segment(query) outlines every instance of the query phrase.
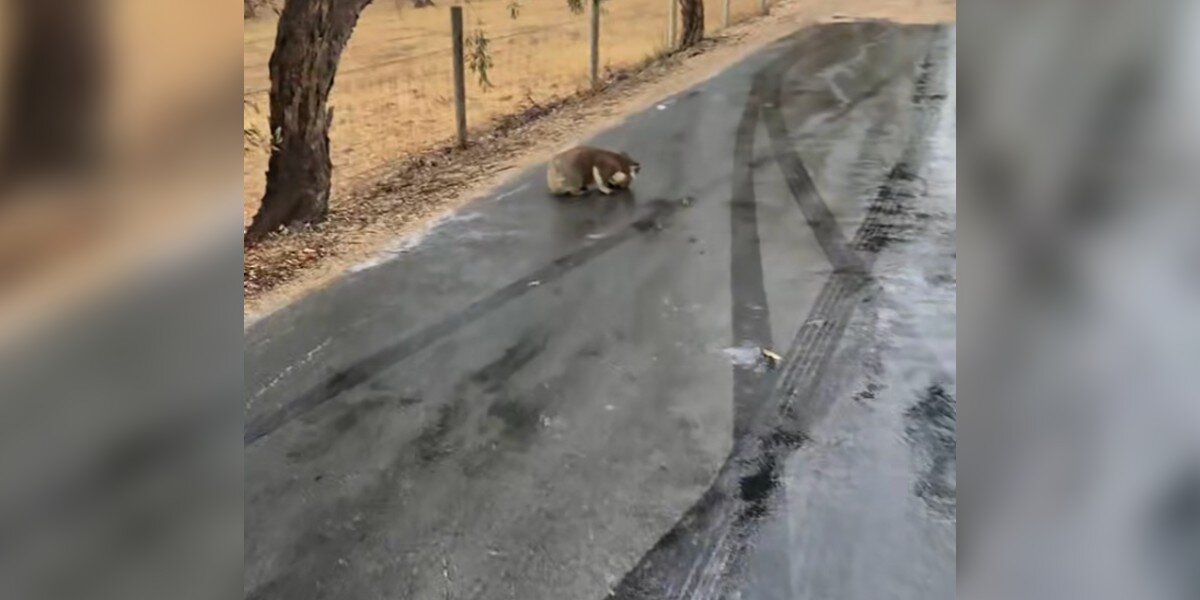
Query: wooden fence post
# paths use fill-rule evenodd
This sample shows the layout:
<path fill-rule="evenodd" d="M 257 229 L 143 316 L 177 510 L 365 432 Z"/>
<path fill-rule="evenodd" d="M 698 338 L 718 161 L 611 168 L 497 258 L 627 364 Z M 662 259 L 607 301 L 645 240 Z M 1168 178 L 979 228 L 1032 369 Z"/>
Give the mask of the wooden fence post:
<path fill-rule="evenodd" d="M 451 21 L 453 52 L 453 65 L 457 142 L 459 147 L 465 147 L 467 142 L 466 121 L 465 79 L 464 68 L 464 47 L 462 10 L 461 6 L 451 6 Z"/>
<path fill-rule="evenodd" d="M 677 22 L 679 13 L 679 9 L 677 5 L 677 0 L 667 0 L 668 6 L 669 20 L 668 37 L 667 44 L 668 50 L 675 50 L 677 42 Z"/>
<path fill-rule="evenodd" d="M 731 0 L 724 0 L 723 7 L 723 28 L 728 28 L 730 24 L 730 16 Z"/>
<path fill-rule="evenodd" d="M 599 69 L 599 46 L 600 24 L 600 0 L 592 0 L 591 31 L 591 45 L 590 68 L 591 85 L 594 90 L 600 88 Z"/>
<path fill-rule="evenodd" d="M 762 15 L 767 15 L 769 12 L 769 7 L 768 0 L 760 0 L 760 10 Z"/>

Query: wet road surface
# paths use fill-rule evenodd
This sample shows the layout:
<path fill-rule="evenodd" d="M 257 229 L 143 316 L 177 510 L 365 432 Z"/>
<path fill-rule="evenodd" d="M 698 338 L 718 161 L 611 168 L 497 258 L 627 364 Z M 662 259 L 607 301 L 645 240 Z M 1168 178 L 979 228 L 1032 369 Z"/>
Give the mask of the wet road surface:
<path fill-rule="evenodd" d="M 633 194 L 562 201 L 545 194 L 543 168 L 532 170 L 441 223 L 421 239 L 254 325 L 245 338 L 245 596 L 258 598 L 952 598 L 955 592 L 955 163 L 954 28 L 844 22 L 800 31 L 695 88 L 669 98 L 592 141 L 628 151 L 644 165 Z M 778 364 L 759 358 L 757 347 L 781 354 Z"/>

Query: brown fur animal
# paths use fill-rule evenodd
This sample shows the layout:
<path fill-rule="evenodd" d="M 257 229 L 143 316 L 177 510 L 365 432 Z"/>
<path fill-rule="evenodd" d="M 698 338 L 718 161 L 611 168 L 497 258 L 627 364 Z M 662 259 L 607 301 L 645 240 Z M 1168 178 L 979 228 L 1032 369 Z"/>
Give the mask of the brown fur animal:
<path fill-rule="evenodd" d="M 580 146 L 565 151 L 554 157 L 550 162 L 547 175 L 547 185 L 553 194 L 578 196 L 583 194 L 593 185 L 604 194 L 610 194 L 615 189 L 627 189 L 640 170 L 640 164 L 623 152 L 615 152 L 587 146 Z"/>

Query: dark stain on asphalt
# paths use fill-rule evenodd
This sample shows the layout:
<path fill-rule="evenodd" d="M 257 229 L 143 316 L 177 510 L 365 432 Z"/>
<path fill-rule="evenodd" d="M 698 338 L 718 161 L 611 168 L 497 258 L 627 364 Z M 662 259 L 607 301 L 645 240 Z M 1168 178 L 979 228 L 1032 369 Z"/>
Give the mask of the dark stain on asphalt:
<path fill-rule="evenodd" d="M 463 413 L 461 399 L 457 397 L 438 408 L 436 418 L 422 429 L 415 442 L 418 457 L 424 463 L 431 463 L 450 453 L 450 448 L 446 438 L 460 420 Z"/>
<path fill-rule="evenodd" d="M 920 477 L 914 485 L 914 492 L 935 513 L 952 518 L 956 513 L 956 403 L 954 398 L 942 385 L 934 383 L 925 389 L 917 402 L 906 411 L 906 435 L 913 444 L 917 459 L 921 466 Z"/>
<path fill-rule="evenodd" d="M 326 454 L 364 421 L 370 421 L 369 416 L 395 404 L 392 398 L 385 396 L 377 396 L 360 401 L 346 404 L 338 407 L 339 413 L 331 419 L 324 420 L 319 418 L 305 419 L 305 432 L 284 455 L 293 463 L 304 463 L 318 459 Z"/>
<path fill-rule="evenodd" d="M 520 439 L 526 439 L 536 432 L 540 423 L 541 416 L 540 403 L 529 402 L 516 398 L 507 397 L 498 400 L 489 407 L 488 415 L 502 421 L 504 428 L 504 435 Z"/>
<path fill-rule="evenodd" d="M 344 433 L 354 427 L 358 422 L 358 417 L 356 413 L 352 412 L 346 412 L 337 418 L 333 423 L 333 429 L 338 433 Z"/>
<path fill-rule="evenodd" d="M 406 502 L 403 495 L 398 493 L 402 477 L 413 468 L 438 468 L 444 457 L 465 449 L 470 455 L 464 457 L 465 468 L 483 471 L 497 453 L 491 451 L 491 440 L 480 435 L 480 431 L 464 426 L 479 416 L 491 413 L 508 427 L 528 433 L 531 422 L 528 412 L 514 413 L 511 405 L 525 396 L 513 389 L 511 380 L 546 349 L 547 337 L 540 332 L 527 332 L 518 342 L 507 348 L 494 360 L 467 374 L 455 385 L 447 402 L 437 408 L 432 418 L 412 443 L 397 452 L 391 462 L 373 473 L 371 484 L 357 493 L 340 498 L 333 504 L 297 517 L 295 524 L 298 536 L 285 555 L 290 568 L 246 594 L 247 600 L 313 597 L 312 582 L 331 578 L 344 567 L 330 560 L 330 556 L 353 558 L 354 551 L 384 525 L 374 521 L 386 517 L 389 512 L 363 509 Z M 329 428 L 336 429 L 350 425 L 348 432 L 370 420 L 365 412 L 396 403 L 392 401 L 360 402 L 358 412 L 347 412 L 330 420 Z M 366 597 L 365 582 L 345 579 L 344 597 Z M 315 484 L 327 476 L 323 473 L 313 478 Z M 399 597 L 412 597 L 399 589 Z M 502 406 L 493 410 L 494 402 Z M 347 521 L 346 515 L 357 515 Z"/>
<path fill-rule="evenodd" d="M 777 462 L 773 455 L 768 455 L 761 462 L 756 470 L 751 473 L 740 478 L 739 482 L 740 498 L 745 505 L 741 514 L 742 519 L 761 517 L 767 513 L 769 500 L 779 486 L 779 477 L 777 471 Z"/>
<path fill-rule="evenodd" d="M 471 420 L 471 411 L 487 406 L 487 415 L 499 419 L 505 426 L 505 434 L 526 438 L 536 429 L 540 410 L 522 403 L 510 385 L 510 378 L 528 364 L 544 350 L 547 342 L 545 336 L 536 337 L 528 333 L 495 360 L 470 374 L 457 384 L 448 403 L 439 407 L 437 417 L 421 431 L 416 441 L 418 457 L 427 465 L 455 452 L 459 448 L 470 442 L 478 443 L 484 436 L 478 436 L 473 440 L 451 440 L 453 434 L 465 435 L 462 425 Z"/>
<path fill-rule="evenodd" d="M 919 181 L 913 166 L 901 161 L 896 164 L 888 174 L 868 206 L 863 226 L 854 241 L 854 247 L 861 252 L 877 254 L 890 244 L 903 239 L 903 234 L 910 229 L 892 218 L 905 212 L 911 206 L 911 202 L 917 195 L 916 187 Z"/>

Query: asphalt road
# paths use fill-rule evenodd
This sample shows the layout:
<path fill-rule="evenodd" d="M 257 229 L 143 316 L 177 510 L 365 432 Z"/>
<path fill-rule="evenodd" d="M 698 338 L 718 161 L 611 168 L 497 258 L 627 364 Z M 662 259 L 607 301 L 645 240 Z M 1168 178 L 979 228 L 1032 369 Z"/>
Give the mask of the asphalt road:
<path fill-rule="evenodd" d="M 424 238 L 252 326 L 245 344 L 245 596 L 253 599 L 538 598 L 953 598 L 955 591 L 955 28 L 844 22 L 800 31 L 718 75 L 631 118 L 591 142 L 628 151 L 644 165 L 631 194 L 560 201 L 544 192 L 544 168 L 535 168 L 431 230 Z M 760 357 L 759 347 L 783 356 L 778 365 Z"/>

